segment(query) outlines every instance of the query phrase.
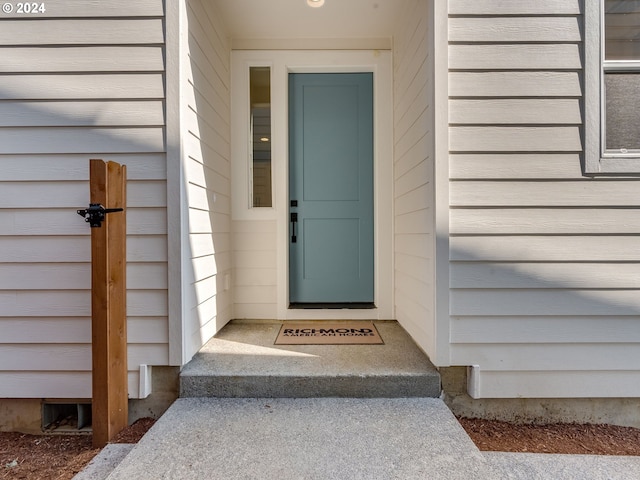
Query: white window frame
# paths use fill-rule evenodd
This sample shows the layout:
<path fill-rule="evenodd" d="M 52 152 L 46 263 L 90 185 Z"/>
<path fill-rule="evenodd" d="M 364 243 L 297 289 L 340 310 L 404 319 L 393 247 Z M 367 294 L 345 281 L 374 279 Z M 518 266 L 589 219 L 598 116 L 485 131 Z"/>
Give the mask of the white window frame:
<path fill-rule="evenodd" d="M 606 122 L 604 78 L 605 69 L 611 71 L 636 70 L 640 68 L 640 61 L 611 61 L 604 63 L 604 30 L 605 26 L 604 13 L 604 0 L 587 0 L 585 4 L 585 63 L 584 67 L 585 77 L 585 157 L 584 174 L 591 176 L 599 175 L 634 176 L 640 176 L 640 154 L 636 152 L 623 152 L 605 151 L 605 128 Z"/>
<path fill-rule="evenodd" d="M 233 88 L 231 100 L 231 168 L 233 183 L 231 195 L 232 199 L 232 219 L 237 220 L 273 220 L 277 219 L 276 198 L 277 187 L 276 180 L 273 172 L 276 167 L 276 159 L 285 157 L 279 151 L 280 145 L 271 141 L 272 174 L 271 181 L 272 195 L 270 207 L 253 207 L 253 177 L 252 140 L 250 104 L 250 67 L 266 67 L 270 69 L 271 81 L 271 94 L 273 98 L 273 63 L 262 59 L 246 58 L 236 61 L 232 53 L 232 82 Z M 274 120 L 272 115 L 271 122 L 272 137 L 274 126 Z"/>

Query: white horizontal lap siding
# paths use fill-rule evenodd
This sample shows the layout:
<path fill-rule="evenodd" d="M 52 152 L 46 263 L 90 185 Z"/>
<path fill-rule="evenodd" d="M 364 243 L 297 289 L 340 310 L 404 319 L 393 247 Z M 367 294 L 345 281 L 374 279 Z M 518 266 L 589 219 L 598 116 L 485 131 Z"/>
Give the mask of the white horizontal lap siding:
<path fill-rule="evenodd" d="M 640 320 L 640 249 L 635 238 L 640 231 L 639 183 L 634 179 L 585 180 L 581 171 L 583 110 L 581 39 L 583 1 L 496 2 L 480 0 L 450 0 L 449 58 L 450 186 L 450 298 L 452 364 L 479 366 L 474 372 L 477 397 L 595 397 L 640 396 L 637 324 Z"/>
<path fill-rule="evenodd" d="M 91 371 L 0 371 L 0 384 L 10 384 L 15 391 L 20 393 L 20 397 L 15 398 L 25 398 L 88 399 L 92 397 Z M 128 371 L 128 386 L 129 398 L 135 398 L 139 389 L 139 371 Z M 14 398 L 9 394 L 4 398 Z"/>
<path fill-rule="evenodd" d="M 4 208 L 43 208 L 45 205 L 50 208 L 73 208 L 86 202 L 88 187 L 87 182 L 75 181 L 67 181 L 47 182 L 43 181 L 33 182 L 25 181 L 21 182 L 0 182 L 0 205 Z M 134 208 L 166 207 L 166 182 L 162 180 L 141 181 L 137 180 L 127 180 L 127 207 Z M 41 197 L 21 198 L 21 193 L 29 189 L 40 192 Z"/>
<path fill-rule="evenodd" d="M 478 16 L 484 15 L 503 16 L 508 16 L 513 15 L 517 16 L 528 15 L 577 15 L 581 13 L 583 0 L 537 0 L 533 3 L 526 0 L 510 0 L 506 1 L 486 0 L 449 0 L 449 14 L 451 15 Z"/>
<path fill-rule="evenodd" d="M 433 232 L 434 227 L 433 154 L 433 75 L 433 41 L 429 39 L 429 9 L 425 2 L 411 1 L 403 7 L 394 37 L 394 181 L 395 308 L 397 319 L 423 349 L 433 357 L 435 353 L 434 274 L 434 257 Z"/>
<path fill-rule="evenodd" d="M 188 0 L 187 5 L 189 36 L 184 54 L 187 67 L 181 79 L 185 101 L 183 138 L 185 155 L 186 194 L 188 201 L 188 219 L 189 229 L 184 240 L 188 246 L 183 262 L 183 270 L 187 275 L 184 286 L 186 290 L 184 311 L 185 345 L 183 360 L 187 361 L 221 328 L 233 317 L 231 282 L 232 254 L 230 207 L 231 202 L 230 171 L 230 49 L 224 27 L 213 4 L 198 0 Z"/>
<path fill-rule="evenodd" d="M 28 73 L 24 74 L 13 74 L 9 76 L 0 76 L 0 100 L 72 100 L 83 99 L 87 100 L 118 99 L 126 99 L 130 98 L 155 100 L 164 97 L 163 72 L 153 73 L 126 73 L 110 74 L 72 73 L 63 75 L 49 74 L 32 75 Z"/>
<path fill-rule="evenodd" d="M 33 38 L 37 38 L 38 44 L 73 45 L 111 45 L 115 43 L 122 44 L 162 44 L 164 40 L 162 22 L 162 18 L 153 18 L 137 19 L 133 18 L 121 19 L 81 19 L 47 20 L 47 30 L 42 30 L 42 20 L 33 18 L 37 18 L 35 14 L 29 19 L 21 19 L 3 20 L 0 35 L 0 45 L 22 45 L 29 46 L 34 44 Z"/>
<path fill-rule="evenodd" d="M 31 263 L 36 264 L 45 263 L 52 263 L 56 265 L 63 262 L 82 262 L 89 263 L 91 259 L 90 242 L 87 241 L 87 235 L 41 236 L 24 236 L 20 235 L 8 236 L 0 236 L 0 262 L 7 266 L 16 263 Z M 167 259 L 167 250 L 166 237 L 162 235 L 129 235 L 127 239 L 127 262 L 158 262 L 163 265 Z"/>
<path fill-rule="evenodd" d="M 164 17 L 164 2 L 160 0 L 138 0 L 134 2 L 127 0 L 65 0 L 56 2 L 45 2 L 45 12 L 39 11 L 36 15 L 35 11 L 31 16 L 22 13 L 16 8 L 10 13 L 3 13 L 3 18 L 23 19 L 25 18 L 36 18 L 41 19 L 67 17 L 70 18 L 77 18 L 92 17 L 97 18 L 108 17 Z"/>
<path fill-rule="evenodd" d="M 81 46 L 68 47 L 64 46 L 53 49 L 47 49 L 35 47 L 0 47 L 0 53 L 4 61 L 0 65 L 0 73 L 14 73 L 23 74 L 31 72 L 44 73 L 61 72 L 111 72 L 115 74 L 119 72 L 157 72 L 163 70 L 163 49 L 160 45 L 142 46 L 100 46 L 95 47 Z"/>
<path fill-rule="evenodd" d="M 4 101 L 2 110 L 0 114 L 0 127 L 44 127 L 55 125 L 66 127 L 107 125 L 112 126 L 127 126 L 131 125 L 144 126 L 156 126 L 164 124 L 164 115 L 162 99 L 155 99 L 146 101 L 88 101 L 78 102 L 72 101 L 52 103 L 51 101 Z"/>
<path fill-rule="evenodd" d="M 129 342 L 129 397 L 137 398 L 139 364 L 164 365 L 168 363 L 167 315 L 166 162 L 164 134 L 164 8 L 162 0 L 143 0 L 139 2 L 68 0 L 45 4 L 46 11 L 25 15 L 15 11 L 0 18 L 0 184 L 0 397 L 35 397 L 86 398 L 91 396 L 90 228 L 74 211 L 89 202 L 89 158 L 102 158 L 127 165 L 128 180 L 127 197 L 127 306 Z"/>
<path fill-rule="evenodd" d="M 234 237 L 234 277 L 233 281 L 235 309 L 235 317 L 240 318 L 272 319 L 277 317 L 277 262 L 276 221 L 257 221 L 233 221 Z"/>

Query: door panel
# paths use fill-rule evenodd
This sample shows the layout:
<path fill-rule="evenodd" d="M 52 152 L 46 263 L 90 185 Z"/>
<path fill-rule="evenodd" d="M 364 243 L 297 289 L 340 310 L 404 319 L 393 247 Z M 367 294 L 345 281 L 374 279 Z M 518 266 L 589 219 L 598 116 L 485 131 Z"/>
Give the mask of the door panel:
<path fill-rule="evenodd" d="M 373 104 L 372 74 L 367 73 L 351 74 L 289 74 L 290 186 L 291 212 L 297 214 L 297 223 L 291 223 L 290 250 L 290 303 L 372 303 L 374 298 L 373 187 Z"/>

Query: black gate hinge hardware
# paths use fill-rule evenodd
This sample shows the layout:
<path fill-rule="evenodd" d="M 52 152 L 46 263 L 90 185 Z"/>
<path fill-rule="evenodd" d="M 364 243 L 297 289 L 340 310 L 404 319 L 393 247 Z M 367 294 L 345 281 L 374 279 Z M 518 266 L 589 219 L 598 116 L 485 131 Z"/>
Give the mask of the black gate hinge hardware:
<path fill-rule="evenodd" d="M 124 210 L 123 208 L 118 208 L 106 209 L 100 204 L 90 204 L 89 209 L 83 209 L 77 210 L 77 214 L 84 217 L 86 222 L 90 223 L 90 227 L 101 227 L 101 223 L 105 220 L 105 214 L 111 213 L 120 212 Z"/>

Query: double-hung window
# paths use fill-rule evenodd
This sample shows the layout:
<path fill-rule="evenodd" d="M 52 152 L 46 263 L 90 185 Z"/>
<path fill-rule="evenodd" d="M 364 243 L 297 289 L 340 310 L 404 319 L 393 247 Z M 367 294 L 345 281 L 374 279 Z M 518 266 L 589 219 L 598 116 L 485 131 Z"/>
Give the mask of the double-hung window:
<path fill-rule="evenodd" d="M 585 127 L 586 151 L 585 174 L 640 175 L 640 0 L 585 0 L 585 92 L 586 122 Z"/>

